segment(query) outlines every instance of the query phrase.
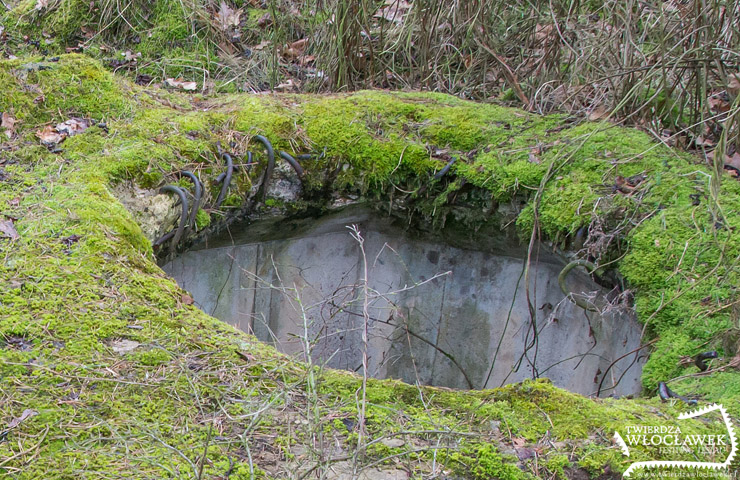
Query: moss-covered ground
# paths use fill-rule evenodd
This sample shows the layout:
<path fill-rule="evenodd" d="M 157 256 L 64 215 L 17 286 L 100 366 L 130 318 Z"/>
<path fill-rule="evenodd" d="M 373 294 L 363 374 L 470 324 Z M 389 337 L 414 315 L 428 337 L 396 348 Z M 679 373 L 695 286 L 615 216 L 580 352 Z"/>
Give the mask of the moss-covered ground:
<path fill-rule="evenodd" d="M 582 469 L 595 476 L 617 475 L 633 461 L 651 459 L 638 447 L 627 460 L 610 438 L 627 425 L 673 425 L 686 406 L 678 400 L 662 404 L 655 394 L 658 381 L 669 381 L 673 391 L 726 405 L 736 417 L 740 412 L 740 376 L 731 362 L 738 353 L 738 284 L 740 183 L 726 176 L 718 197 L 710 195 L 710 171 L 689 156 L 668 149 L 640 132 L 598 123 L 567 124 L 562 116 L 541 117 L 493 105 L 472 103 L 437 94 L 366 92 L 333 96 L 187 96 L 137 86 L 106 71 L 97 61 L 78 55 L 64 55 L 56 61 L 28 58 L 0 61 L 0 110 L 19 120 L 0 147 L 0 222 L 13 223 L 18 239 L 0 238 L 0 472 L 12 478 L 298 478 L 310 468 L 313 476 L 347 460 L 361 467 L 404 469 L 414 478 L 429 472 L 454 478 L 565 478 Z M 152 247 L 134 218 L 146 212 L 128 211 L 113 195 L 114 187 L 134 183 L 149 189 L 177 181 L 174 174 L 184 168 L 200 173 L 211 200 L 219 188 L 214 179 L 224 169 L 215 152 L 217 140 L 241 155 L 253 134 L 265 134 L 278 148 L 297 153 L 327 151 L 306 162 L 305 201 L 284 207 L 289 211 L 327 206 L 333 196 L 355 195 L 370 202 L 402 202 L 410 216 L 433 224 L 451 218 L 473 226 L 487 222 L 501 206 L 514 205 L 514 221 L 525 243 L 534 230 L 558 245 L 570 246 L 577 232 L 588 225 L 587 249 L 603 263 L 613 262 L 634 294 L 636 312 L 654 346 L 644 372 L 644 399 L 589 399 L 563 391 L 542 380 L 481 392 L 458 392 L 385 381 L 368 381 L 365 425 L 358 425 L 360 378 L 343 372 L 313 371 L 196 309 L 155 263 Z M 230 209 L 236 211 L 259 181 L 264 160 L 258 166 L 237 169 L 225 207 L 201 211 L 198 224 L 218 223 Z M 94 126 L 51 150 L 40 144 L 34 132 L 74 116 L 95 119 Z M 721 354 L 705 375 L 680 359 L 714 348 Z M 683 431 L 711 432 L 711 424 L 682 422 Z M 460 157 L 445 177 L 433 179 L 451 155 Z"/>

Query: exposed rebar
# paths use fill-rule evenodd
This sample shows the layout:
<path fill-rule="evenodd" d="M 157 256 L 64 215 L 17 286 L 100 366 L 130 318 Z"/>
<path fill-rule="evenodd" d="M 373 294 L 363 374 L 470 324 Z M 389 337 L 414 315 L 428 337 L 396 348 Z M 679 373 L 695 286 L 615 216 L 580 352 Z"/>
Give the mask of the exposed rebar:
<path fill-rule="evenodd" d="M 697 400 L 689 399 L 674 392 L 669 388 L 665 382 L 660 382 L 658 386 L 658 393 L 662 401 L 667 401 L 671 398 L 676 398 L 686 403 L 691 405 L 695 405 L 698 403 Z"/>
<path fill-rule="evenodd" d="M 233 162 L 232 158 L 229 154 L 224 152 L 219 155 L 226 160 L 227 164 L 227 169 L 225 173 L 218 177 L 217 182 L 219 178 L 222 183 L 222 186 L 216 201 L 215 206 L 217 208 L 219 208 L 225 198 L 226 193 L 230 184 L 233 172 Z"/>
<path fill-rule="evenodd" d="M 577 297 L 567 288 L 566 280 L 569 273 L 572 269 L 578 266 L 585 267 L 589 274 L 595 273 L 598 269 L 596 265 L 586 260 L 581 259 L 579 260 L 574 260 L 565 266 L 558 276 L 558 283 L 563 293 L 574 303 L 578 306 L 587 311 L 595 312 L 599 312 L 599 310 L 596 306 L 582 298 Z"/>
<path fill-rule="evenodd" d="M 288 162 L 295 171 L 300 179 L 304 176 L 304 171 L 298 160 L 286 152 L 280 150 L 279 156 Z"/>
<path fill-rule="evenodd" d="M 196 216 L 199 209 L 200 203 L 202 196 L 202 183 L 196 175 L 189 171 L 181 171 L 179 175 L 189 178 L 193 182 L 194 186 L 194 197 L 193 204 L 191 208 L 189 219 L 188 223 L 191 229 L 195 229 Z"/>
<path fill-rule="evenodd" d="M 453 165 L 456 161 L 458 157 L 452 157 L 452 158 L 440 171 L 435 174 L 433 178 L 436 180 L 440 179 L 448 173 Z"/>
<path fill-rule="evenodd" d="M 188 201 L 184 191 L 180 187 L 173 185 L 166 185 L 160 189 L 160 193 L 165 194 L 163 193 L 169 192 L 177 194 L 181 203 L 181 216 L 179 224 L 172 238 L 172 243 L 173 249 L 177 246 L 184 232 L 188 222 Z M 161 241 L 154 243 L 158 245 L 164 242 L 167 235 L 165 235 Z"/>
<path fill-rule="evenodd" d="M 265 137 L 261 135 L 256 135 L 253 139 L 263 144 L 266 150 L 268 157 L 268 161 L 257 196 L 263 201 L 265 200 L 267 193 L 267 187 L 273 171 L 275 162 L 275 156 L 273 147 L 270 141 Z"/>
<path fill-rule="evenodd" d="M 703 372 L 707 370 L 708 366 L 704 361 L 710 359 L 718 358 L 718 352 L 714 351 L 709 351 L 702 353 L 698 354 L 695 359 L 695 365 Z"/>

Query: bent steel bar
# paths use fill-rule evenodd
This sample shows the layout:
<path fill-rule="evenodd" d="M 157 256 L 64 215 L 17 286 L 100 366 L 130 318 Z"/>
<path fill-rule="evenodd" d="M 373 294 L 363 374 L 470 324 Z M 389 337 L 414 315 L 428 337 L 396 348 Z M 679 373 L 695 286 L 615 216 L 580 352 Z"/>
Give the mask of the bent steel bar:
<path fill-rule="evenodd" d="M 433 178 L 436 180 L 438 180 L 448 173 L 452 166 L 456 161 L 458 157 L 453 157 L 439 172 L 435 174 Z"/>
<path fill-rule="evenodd" d="M 667 401 L 671 398 L 676 398 L 690 405 L 695 405 L 698 403 L 697 400 L 689 399 L 674 392 L 669 388 L 665 382 L 659 382 L 658 389 L 658 393 L 662 401 Z"/>
<path fill-rule="evenodd" d="M 710 359 L 718 358 L 718 351 L 709 351 L 702 353 L 698 354 L 695 359 L 695 365 L 703 372 L 707 370 L 709 366 L 705 362 L 705 360 Z"/>
<path fill-rule="evenodd" d="M 286 152 L 280 150 L 279 156 L 288 162 L 295 171 L 300 179 L 304 176 L 304 171 L 300 164 L 296 159 Z"/>
<path fill-rule="evenodd" d="M 565 266 L 558 276 L 558 283 L 563 293 L 574 303 L 578 306 L 587 311 L 595 312 L 599 312 L 599 310 L 596 306 L 582 298 L 575 297 L 571 291 L 567 288 L 566 280 L 569 273 L 572 269 L 578 266 L 582 266 L 591 274 L 595 273 L 599 268 L 594 264 L 586 260 L 580 259 L 571 262 Z"/>
<path fill-rule="evenodd" d="M 188 202 L 184 191 L 180 188 L 174 185 L 166 185 L 160 189 L 160 193 L 172 192 L 179 196 L 181 203 L 182 211 L 179 225 L 173 236 L 172 241 L 173 248 L 176 247 L 180 240 L 187 224 L 188 220 Z"/>
<path fill-rule="evenodd" d="M 218 209 L 225 198 L 226 193 L 230 184 L 233 172 L 233 161 L 231 156 L 227 153 L 221 153 L 220 156 L 226 160 L 227 164 L 227 169 L 224 176 L 219 176 L 217 181 L 223 181 L 222 186 L 216 201 L 215 206 Z"/>
<path fill-rule="evenodd" d="M 320 154 L 311 153 L 305 154 L 301 154 L 296 157 L 298 160 L 302 161 L 306 160 L 310 160 L 314 158 L 321 159 L 325 156 L 327 148 L 325 146 L 323 150 Z"/>
<path fill-rule="evenodd" d="M 202 184 L 199 179 L 196 175 L 189 171 L 183 171 L 179 174 L 188 178 L 193 182 L 194 186 L 194 198 L 192 207 L 190 213 L 188 224 L 190 228 L 194 229 L 196 216 L 199 208 L 202 195 Z"/>
<path fill-rule="evenodd" d="M 265 137 L 261 135 L 256 135 L 253 139 L 263 144 L 267 152 L 268 158 L 268 164 L 265 170 L 261 184 L 258 193 L 258 197 L 263 201 L 265 200 L 267 193 L 267 187 L 273 171 L 275 162 L 275 155 L 273 147 L 270 141 Z"/>

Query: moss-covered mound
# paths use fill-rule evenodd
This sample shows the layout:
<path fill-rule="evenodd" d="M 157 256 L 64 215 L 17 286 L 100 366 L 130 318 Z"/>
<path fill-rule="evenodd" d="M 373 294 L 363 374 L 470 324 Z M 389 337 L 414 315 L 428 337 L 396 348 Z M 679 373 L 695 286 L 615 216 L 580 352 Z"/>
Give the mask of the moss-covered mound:
<path fill-rule="evenodd" d="M 113 76 L 88 57 L 67 55 L 54 62 L 29 58 L 0 62 L 0 110 L 17 121 L 3 122 L 0 167 L 0 471 L 12 478 L 303 478 L 371 472 L 378 478 L 430 474 L 452 478 L 561 478 L 624 471 L 631 462 L 651 459 L 646 449 L 635 448 L 628 459 L 609 438 L 629 425 L 673 425 L 684 404 L 661 403 L 654 395 L 657 382 L 682 377 L 670 384 L 673 391 L 721 403 L 739 415 L 740 376 L 735 369 L 740 242 L 732 235 L 739 225 L 740 182 L 723 177 L 719 196 L 710 194 L 711 172 L 687 156 L 672 151 L 639 132 L 596 123 L 569 124 L 561 117 L 540 117 L 492 105 L 474 104 L 443 95 L 369 92 L 338 96 L 235 96 L 212 99 L 182 96 L 137 86 Z M 155 263 L 152 247 L 134 218 L 147 212 L 126 210 L 111 192 L 177 182 L 176 173 L 185 168 L 199 173 L 212 199 L 224 164 L 216 157 L 216 140 L 242 154 L 254 134 L 263 134 L 289 153 L 326 152 L 305 161 L 304 199 L 296 202 L 254 201 L 265 163 L 237 170 L 223 208 L 202 210 L 199 225 L 220 223 L 234 213 L 278 208 L 284 213 L 320 210 L 341 195 L 402 206 L 410 217 L 431 225 L 448 219 L 480 226 L 508 204 L 524 241 L 537 234 L 561 245 L 586 232 L 590 256 L 617 267 L 634 293 L 637 313 L 646 328 L 645 342 L 654 340 L 644 376 L 646 399 L 586 399 L 537 380 L 492 391 L 458 392 L 360 378 L 346 373 L 310 369 L 199 311 Z M 95 119 L 87 130 L 49 148 L 40 143 L 36 133 L 71 117 Z M 713 348 L 721 354 L 706 374 L 681 359 Z M 710 432 L 710 425 L 681 421 L 683 431 Z M 432 178 L 453 156 L 460 158 L 444 177 Z"/>

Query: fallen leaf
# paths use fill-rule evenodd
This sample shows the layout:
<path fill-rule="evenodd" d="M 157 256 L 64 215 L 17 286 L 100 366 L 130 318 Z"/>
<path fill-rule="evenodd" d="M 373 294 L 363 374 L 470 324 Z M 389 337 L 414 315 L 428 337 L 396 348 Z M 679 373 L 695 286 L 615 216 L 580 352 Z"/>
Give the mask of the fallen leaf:
<path fill-rule="evenodd" d="M 56 145 L 62 142 L 66 137 L 65 135 L 61 134 L 51 125 L 48 125 L 42 129 L 36 132 L 36 136 L 40 139 L 41 143 L 47 146 L 51 146 Z"/>
<path fill-rule="evenodd" d="M 596 121 L 604 119 L 608 117 L 609 113 L 603 105 L 599 105 L 590 112 L 588 116 L 588 120 L 592 121 Z"/>
<path fill-rule="evenodd" d="M 37 0 L 35 8 L 35 10 L 39 11 L 43 9 L 48 7 L 49 0 Z"/>
<path fill-rule="evenodd" d="M 545 40 L 549 37 L 553 35 L 554 30 L 555 30 L 552 24 L 543 25 L 541 24 L 537 24 L 535 30 L 535 39 L 539 44 Z"/>
<path fill-rule="evenodd" d="M 269 41 L 265 40 L 263 40 L 257 45 L 252 48 L 254 50 L 262 50 L 271 44 Z"/>
<path fill-rule="evenodd" d="M 711 111 L 715 113 L 723 113 L 729 111 L 731 107 L 731 102 L 729 97 L 726 92 L 721 92 L 719 93 L 715 93 L 711 95 L 707 98 L 707 103 Z"/>
<path fill-rule="evenodd" d="M 20 237 L 15 228 L 12 220 L 2 220 L 0 223 L 0 236 L 14 240 L 19 239 Z"/>
<path fill-rule="evenodd" d="M 313 55 L 304 55 L 299 58 L 299 61 L 302 66 L 305 66 L 315 61 L 315 56 Z"/>
<path fill-rule="evenodd" d="M 282 54 L 285 58 L 289 59 L 293 59 L 297 58 L 303 54 L 305 50 L 307 43 L 307 39 L 305 38 L 288 44 L 287 47 L 283 50 Z"/>
<path fill-rule="evenodd" d="M 525 460 L 534 457 L 536 454 L 535 450 L 528 448 L 520 448 L 522 449 L 517 449 L 517 457 L 521 460 Z"/>
<path fill-rule="evenodd" d="M 125 51 L 127 52 L 122 52 L 121 54 L 124 58 L 125 61 L 130 62 L 136 62 L 138 58 L 142 57 L 140 52 L 134 53 L 129 50 Z"/>
<path fill-rule="evenodd" d="M 192 305 L 194 302 L 194 300 L 190 295 L 186 294 L 182 294 L 181 297 L 181 302 L 185 305 Z"/>
<path fill-rule="evenodd" d="M 135 83 L 138 85 L 149 86 L 147 85 L 151 84 L 154 79 L 151 75 L 144 74 L 140 74 L 136 76 Z"/>
<path fill-rule="evenodd" d="M 165 83 L 169 86 L 175 88 L 179 88 L 186 91 L 194 91 L 198 88 L 196 82 L 192 81 L 185 81 L 181 78 L 174 79 L 172 78 L 166 78 Z"/>
<path fill-rule="evenodd" d="M 398 24 L 402 23 L 406 14 L 407 14 L 411 7 L 409 2 L 402 0 L 386 0 L 385 4 L 379 8 L 373 16 L 375 18 L 383 19 L 390 22 Z"/>
<path fill-rule="evenodd" d="M 55 126 L 55 130 L 60 134 L 67 136 L 73 136 L 81 133 L 88 129 L 92 122 L 88 119 L 73 117 Z"/>
<path fill-rule="evenodd" d="M 513 437 L 512 442 L 515 447 L 523 447 L 526 443 L 526 439 L 524 438 L 514 438 Z"/>
<path fill-rule="evenodd" d="M 69 247 L 70 246 L 75 243 L 79 241 L 81 237 L 78 235 L 74 234 L 67 237 L 66 237 L 61 240 L 63 244 Z"/>
<path fill-rule="evenodd" d="M 10 130 L 14 130 L 15 125 L 17 121 L 12 115 L 7 112 L 3 112 L 1 117 L 0 118 L 0 126 L 3 126 L 2 127 Z"/>
<path fill-rule="evenodd" d="M 256 358 L 254 355 L 240 352 L 241 351 L 236 350 L 235 352 L 240 358 L 249 363 L 253 362 Z"/>
<path fill-rule="evenodd" d="M 738 95 L 740 92 L 740 74 L 732 74 L 728 81 L 727 91 L 732 95 Z"/>
<path fill-rule="evenodd" d="M 139 342 L 134 341 L 126 339 L 116 340 L 111 342 L 110 345 L 112 349 L 115 353 L 122 354 L 132 351 L 140 345 Z"/>
<path fill-rule="evenodd" d="M 15 126 L 17 121 L 12 115 L 7 112 L 3 112 L 0 118 L 0 127 L 4 128 L 6 136 L 10 139 L 15 135 Z"/>
<path fill-rule="evenodd" d="M 263 28 L 268 26 L 272 24 L 272 18 L 269 12 L 268 12 L 258 19 L 257 24 L 260 28 Z"/>
<path fill-rule="evenodd" d="M 728 165 L 733 167 L 737 169 L 740 169 L 740 154 L 739 152 L 735 152 L 732 156 L 726 156 L 725 161 L 725 165 Z"/>
<path fill-rule="evenodd" d="M 26 420 L 38 414 L 38 412 L 34 410 L 30 409 L 25 409 L 20 416 L 10 421 L 7 427 L 8 430 L 17 427 L 21 423 Z"/>
<path fill-rule="evenodd" d="M 225 1 L 221 1 L 219 10 L 216 13 L 216 20 L 222 31 L 228 31 L 230 28 L 239 26 L 240 22 L 240 18 L 242 11 L 241 9 L 235 10 L 229 6 Z"/>
<path fill-rule="evenodd" d="M 294 79 L 289 79 L 285 82 L 280 84 L 275 87 L 275 90 L 280 91 L 286 91 L 295 90 L 296 88 L 296 83 L 292 80 Z"/>

